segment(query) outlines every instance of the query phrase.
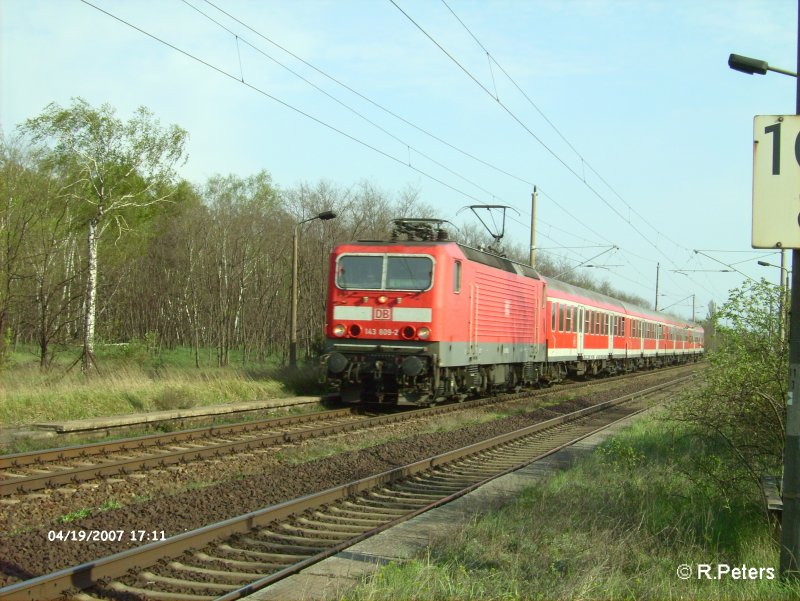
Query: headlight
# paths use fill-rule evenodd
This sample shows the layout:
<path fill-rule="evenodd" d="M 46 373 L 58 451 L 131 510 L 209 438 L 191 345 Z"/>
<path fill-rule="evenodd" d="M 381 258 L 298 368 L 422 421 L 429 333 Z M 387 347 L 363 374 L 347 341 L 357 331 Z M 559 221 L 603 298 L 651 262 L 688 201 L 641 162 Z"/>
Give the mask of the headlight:
<path fill-rule="evenodd" d="M 344 325 L 340 324 L 336 324 L 333 328 L 332 330 L 334 335 L 338 337 L 342 337 L 345 333 L 346 329 Z"/>
<path fill-rule="evenodd" d="M 430 334 L 430 329 L 424 326 L 419 328 L 417 334 L 419 338 L 423 340 L 427 340 L 429 338 Z"/>

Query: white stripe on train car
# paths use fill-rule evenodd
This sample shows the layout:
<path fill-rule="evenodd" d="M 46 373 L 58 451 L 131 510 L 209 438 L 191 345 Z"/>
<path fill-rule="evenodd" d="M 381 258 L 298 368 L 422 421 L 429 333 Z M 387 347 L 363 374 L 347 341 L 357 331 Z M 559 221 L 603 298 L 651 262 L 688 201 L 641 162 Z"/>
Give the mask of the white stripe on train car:
<path fill-rule="evenodd" d="M 337 320 L 372 320 L 372 307 L 364 306 L 335 306 L 333 310 L 333 318 Z"/>
<path fill-rule="evenodd" d="M 395 307 L 393 313 L 393 321 L 416 322 L 424 322 L 428 323 L 432 321 L 432 308 L 407 308 Z"/>

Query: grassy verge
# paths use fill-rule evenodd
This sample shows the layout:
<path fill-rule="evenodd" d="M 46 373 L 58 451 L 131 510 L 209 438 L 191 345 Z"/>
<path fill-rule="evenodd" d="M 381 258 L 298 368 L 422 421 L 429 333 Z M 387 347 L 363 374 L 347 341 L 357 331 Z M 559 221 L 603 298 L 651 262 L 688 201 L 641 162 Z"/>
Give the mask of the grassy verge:
<path fill-rule="evenodd" d="M 186 358 L 191 356 L 189 350 L 165 352 L 153 357 L 140 349 L 116 346 L 98 349 L 99 372 L 84 378 L 77 366 L 69 370 L 70 354 L 59 355 L 59 362 L 46 371 L 40 370 L 33 355 L 20 352 L 12 356 L 12 365 L 0 373 L 0 425 L 8 426 L 29 424 L 40 421 L 65 420 L 194 407 L 313 393 L 315 376 L 310 371 L 291 376 L 274 366 L 257 364 L 223 367 L 202 366 L 196 369 Z"/>
<path fill-rule="evenodd" d="M 605 443 L 600 450 L 571 469 L 521 493 L 511 505 L 489 509 L 466 527 L 456 527 L 419 557 L 403 563 L 387 565 L 345 597 L 353 601 L 392 599 L 647 599 L 794 600 L 800 598 L 800 586 L 783 584 L 777 577 L 778 551 L 756 499 L 740 498 L 721 502 L 709 489 L 692 481 L 679 469 L 680 461 L 697 451 L 676 424 L 650 418 Z M 734 579 L 730 574 L 716 579 L 697 578 L 699 564 L 710 564 L 710 575 L 718 575 L 718 566 L 765 568 L 762 579 Z M 676 575 L 681 565 L 689 565 L 692 576 L 684 581 Z M 776 578 L 768 579 L 770 567 Z"/>

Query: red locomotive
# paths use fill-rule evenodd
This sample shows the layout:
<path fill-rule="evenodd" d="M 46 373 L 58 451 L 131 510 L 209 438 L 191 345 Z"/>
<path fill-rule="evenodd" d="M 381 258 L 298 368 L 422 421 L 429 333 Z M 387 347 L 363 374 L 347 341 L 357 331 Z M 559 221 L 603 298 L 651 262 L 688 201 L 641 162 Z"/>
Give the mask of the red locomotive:
<path fill-rule="evenodd" d="M 344 402 L 373 401 L 391 403 L 429 404 L 470 394 L 560 381 L 566 374 L 606 374 L 685 361 L 703 352 L 702 327 L 539 275 L 532 267 L 448 240 L 440 219 L 397 219 L 392 241 L 361 241 L 337 246 L 331 256 L 326 315 L 326 353 L 323 359 L 328 381 L 339 389 Z"/>

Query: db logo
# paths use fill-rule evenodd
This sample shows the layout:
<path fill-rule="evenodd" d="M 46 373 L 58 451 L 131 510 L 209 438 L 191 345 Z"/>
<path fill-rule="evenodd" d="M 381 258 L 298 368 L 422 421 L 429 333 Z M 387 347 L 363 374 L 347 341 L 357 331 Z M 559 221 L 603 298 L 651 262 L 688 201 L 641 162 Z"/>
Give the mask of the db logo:
<path fill-rule="evenodd" d="M 392 312 L 391 308 L 385 307 L 373 307 L 373 320 L 391 320 L 391 312 Z"/>

